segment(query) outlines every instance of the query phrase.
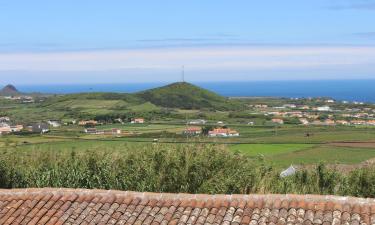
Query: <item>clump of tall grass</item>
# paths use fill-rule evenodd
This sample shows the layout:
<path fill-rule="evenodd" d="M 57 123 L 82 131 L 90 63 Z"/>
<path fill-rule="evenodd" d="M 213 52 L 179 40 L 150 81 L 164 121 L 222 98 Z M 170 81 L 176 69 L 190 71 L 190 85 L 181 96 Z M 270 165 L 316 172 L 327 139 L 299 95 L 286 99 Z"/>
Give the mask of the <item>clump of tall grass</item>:
<path fill-rule="evenodd" d="M 218 193 L 237 193 L 241 194 L 258 193 L 269 193 L 326 194 L 347 195 L 367 197 L 375 197 L 375 170 L 370 168 L 356 170 L 348 174 L 342 174 L 333 169 L 329 169 L 322 164 L 317 165 L 314 170 L 303 170 L 290 177 L 280 178 L 278 170 L 264 163 L 259 163 L 245 156 L 228 151 L 224 146 L 214 145 L 178 145 L 157 144 L 150 146 L 132 146 L 123 145 L 121 151 L 113 151 L 109 149 L 100 149 L 94 148 L 88 151 L 81 151 L 77 149 L 72 149 L 68 151 L 41 150 L 36 148 L 25 152 L 17 152 L 17 150 L 9 150 L 0 154 L 0 188 L 50 187 L 93 188 L 156 192 Z"/>

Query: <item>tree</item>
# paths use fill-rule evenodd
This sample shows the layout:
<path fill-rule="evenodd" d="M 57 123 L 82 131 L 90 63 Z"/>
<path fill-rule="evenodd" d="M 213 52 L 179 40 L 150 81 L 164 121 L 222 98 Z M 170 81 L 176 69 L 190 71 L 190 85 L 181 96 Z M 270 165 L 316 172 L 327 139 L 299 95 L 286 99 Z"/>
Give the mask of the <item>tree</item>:
<path fill-rule="evenodd" d="M 210 131 L 216 127 L 209 125 L 208 126 L 204 126 L 202 129 L 202 134 L 204 135 L 208 135 L 209 131 Z"/>

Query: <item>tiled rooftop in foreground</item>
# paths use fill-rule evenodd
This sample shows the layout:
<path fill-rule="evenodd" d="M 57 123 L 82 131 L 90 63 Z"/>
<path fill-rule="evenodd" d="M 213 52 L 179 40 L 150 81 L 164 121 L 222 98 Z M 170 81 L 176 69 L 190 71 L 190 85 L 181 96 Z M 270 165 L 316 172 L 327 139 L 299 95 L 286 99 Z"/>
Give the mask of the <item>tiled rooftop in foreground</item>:
<path fill-rule="evenodd" d="M 311 195 L 222 195 L 166 194 L 97 190 L 75 189 L 14 189 L 12 190 L 0 190 L 0 224 L 83 224 L 150 224 L 154 225 L 165 224 L 252 224 L 338 224 L 375 224 L 375 199 Z"/>

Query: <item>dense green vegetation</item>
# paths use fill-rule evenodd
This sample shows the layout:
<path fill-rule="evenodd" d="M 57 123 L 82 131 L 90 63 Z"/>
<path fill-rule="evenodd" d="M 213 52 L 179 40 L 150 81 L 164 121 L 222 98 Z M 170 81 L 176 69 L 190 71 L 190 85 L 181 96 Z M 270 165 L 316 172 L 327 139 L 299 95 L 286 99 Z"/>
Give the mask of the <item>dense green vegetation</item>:
<path fill-rule="evenodd" d="M 243 155 L 230 152 L 223 147 L 210 145 L 170 145 L 156 144 L 148 147 L 126 144 L 118 147 L 98 149 L 94 147 L 87 151 L 75 149 L 56 151 L 52 149 L 40 149 L 36 148 L 12 150 L 2 150 L 0 157 L 0 188 L 38 187 L 59 187 L 112 189 L 159 192 L 219 193 L 310 193 L 348 195 L 368 197 L 375 197 L 375 190 L 373 186 L 375 179 L 375 170 L 371 168 L 365 169 L 358 169 L 348 174 L 341 174 L 320 164 L 313 170 L 303 170 L 292 176 L 285 178 L 279 178 L 279 170 L 262 163 L 258 163 Z"/>

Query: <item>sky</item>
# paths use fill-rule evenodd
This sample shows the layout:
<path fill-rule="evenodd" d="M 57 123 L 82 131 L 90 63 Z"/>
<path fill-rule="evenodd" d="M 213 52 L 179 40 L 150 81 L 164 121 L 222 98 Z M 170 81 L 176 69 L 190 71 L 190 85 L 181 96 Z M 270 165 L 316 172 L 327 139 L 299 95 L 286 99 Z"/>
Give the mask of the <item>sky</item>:
<path fill-rule="evenodd" d="M 237 0 L 165 0 L 151 1 L 139 0 L 135 1 L 121 0 L 67 0 L 61 1 L 39 0 L 0 1 L 0 84 L 52 84 L 165 82 L 180 81 L 182 66 L 185 65 L 186 81 L 240 81 L 263 80 L 310 80 L 333 79 L 375 79 L 375 0 L 265 0 L 261 1 Z"/>

